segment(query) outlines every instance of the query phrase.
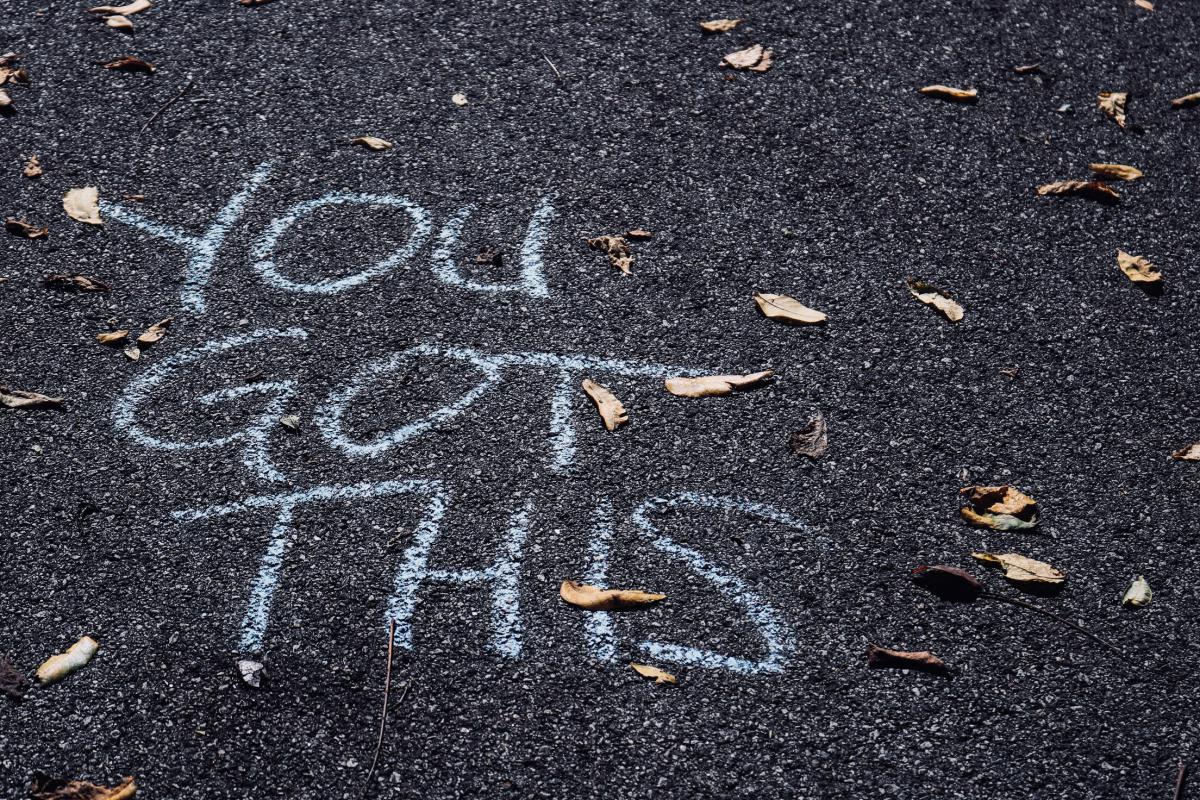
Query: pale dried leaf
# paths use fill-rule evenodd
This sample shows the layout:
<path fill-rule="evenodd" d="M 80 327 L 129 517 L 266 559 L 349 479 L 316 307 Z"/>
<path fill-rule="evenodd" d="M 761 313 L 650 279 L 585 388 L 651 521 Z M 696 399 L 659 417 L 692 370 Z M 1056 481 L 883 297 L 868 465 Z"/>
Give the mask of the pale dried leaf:
<path fill-rule="evenodd" d="M 628 416 L 625 407 L 608 389 L 590 379 L 586 379 L 581 383 L 584 390 L 596 405 L 606 429 L 612 431 L 621 425 L 628 422 Z"/>
<path fill-rule="evenodd" d="M 696 398 L 702 397 L 728 395 L 736 389 L 749 388 L 775 375 L 771 369 L 758 372 L 744 375 L 717 375 L 697 377 L 678 377 L 665 379 L 665 387 L 668 392 L 676 396 Z"/>
<path fill-rule="evenodd" d="M 350 139 L 351 143 L 363 146 L 373 151 L 381 151 L 391 149 L 394 147 L 393 143 L 378 137 L 368 136 L 360 136 Z"/>
<path fill-rule="evenodd" d="M 248 659 L 240 659 L 237 663 L 240 678 L 247 685 L 256 689 L 261 687 L 262 680 L 265 674 L 265 666 L 260 662 Z"/>
<path fill-rule="evenodd" d="M 28 160 L 23 170 L 23 175 L 28 178 L 33 179 L 41 177 L 43 172 L 38 155 L 31 155 Z"/>
<path fill-rule="evenodd" d="M 138 57 L 126 55 L 102 64 L 103 68 L 116 71 L 148 73 L 152 73 L 156 71 L 156 67 L 152 64 Z"/>
<path fill-rule="evenodd" d="M 731 31 L 746 20 L 742 19 L 732 19 L 725 18 L 706 21 L 701 21 L 699 24 L 703 32 L 708 33 L 721 33 Z"/>
<path fill-rule="evenodd" d="M 98 188 L 91 186 L 78 188 L 72 188 L 63 196 L 63 208 L 71 218 L 84 223 L 96 225 L 103 225 L 99 212 L 99 201 Z"/>
<path fill-rule="evenodd" d="M 118 343 L 126 339 L 129 335 L 129 331 L 124 329 L 114 331 L 97 333 L 95 337 L 97 341 L 103 344 L 113 344 Z"/>
<path fill-rule="evenodd" d="M 1091 163 L 1088 168 L 1100 175 L 1121 180 L 1132 181 L 1140 178 L 1144 176 L 1143 172 L 1135 167 L 1127 165 L 1114 163 Z"/>
<path fill-rule="evenodd" d="M 466 95 L 462 93 L 457 93 L 452 95 L 451 100 L 454 105 L 461 107 L 468 105 L 468 99 Z"/>
<path fill-rule="evenodd" d="M 930 651 L 905 651 L 882 647 L 869 643 L 866 653 L 868 666 L 872 668 L 889 668 L 912 669 L 940 673 L 948 672 L 948 666 Z"/>
<path fill-rule="evenodd" d="M 642 229 L 633 229 L 626 232 L 624 236 L 628 239 L 637 240 L 647 240 L 653 238 L 653 233 L 650 231 Z"/>
<path fill-rule="evenodd" d="M 755 72 L 765 72 L 770 68 L 773 62 L 773 52 L 758 43 L 747 48 L 727 54 L 721 62 L 721 66 L 736 69 L 747 70 Z"/>
<path fill-rule="evenodd" d="M 1174 99 L 1170 101 L 1171 106 L 1175 108 L 1186 108 L 1200 104 L 1200 90 Z"/>
<path fill-rule="evenodd" d="M 69 648 L 66 652 L 55 655 L 46 660 L 38 669 L 36 675 L 39 681 L 44 685 L 58 681 L 87 664 L 98 650 L 99 644 L 89 636 L 84 636 Z"/>
<path fill-rule="evenodd" d="M 1034 499 L 1017 488 L 1009 485 L 999 486 L 972 486 L 961 489 L 960 494 L 965 496 L 967 504 L 960 509 L 960 514 L 965 520 L 974 525 L 1003 531 L 1018 530 L 1028 530 L 1037 527 L 1039 516 L 1038 506 Z"/>
<path fill-rule="evenodd" d="M 280 424 L 286 429 L 293 432 L 298 431 L 301 425 L 301 419 L 299 415 L 292 414 L 283 416 L 279 420 Z"/>
<path fill-rule="evenodd" d="M 47 237 L 49 232 L 48 227 L 40 227 L 27 222 L 27 221 L 10 217 L 5 219 L 5 228 L 12 235 L 29 239 L 38 239 Z"/>
<path fill-rule="evenodd" d="M 1172 458 L 1176 460 L 1193 461 L 1200 461 L 1200 442 L 1197 442 L 1180 449 L 1172 453 Z"/>
<path fill-rule="evenodd" d="M 1150 585 L 1143 576 L 1138 575 L 1122 597 L 1122 604 L 1140 608 L 1149 604 L 1152 599 L 1152 591 Z"/>
<path fill-rule="evenodd" d="M 49 288 L 67 291 L 90 292 L 106 292 L 110 291 L 109 285 L 93 277 L 82 275 L 51 274 L 43 278 L 43 284 Z"/>
<path fill-rule="evenodd" d="M 109 15 L 117 15 L 130 16 L 148 10 L 153 6 L 150 0 L 134 0 L 130 4 L 119 6 L 105 5 L 94 7 L 87 10 L 91 13 L 95 13 Z"/>
<path fill-rule="evenodd" d="M 1128 92 L 1100 92 L 1097 99 L 1098 107 L 1122 128 L 1126 127 L 1126 106 L 1128 98 Z"/>
<path fill-rule="evenodd" d="M 1149 0 L 1134 0 L 1134 5 L 1145 10 L 1153 12 L 1155 8 L 1154 4 Z"/>
<path fill-rule="evenodd" d="M 964 317 L 964 310 L 962 306 L 951 298 L 947 293 L 923 281 L 910 277 L 905 280 L 912 296 L 924 304 L 932 306 L 944 315 L 950 322 L 958 322 Z"/>
<path fill-rule="evenodd" d="M 621 270 L 625 274 L 631 274 L 631 269 L 633 257 L 626 239 L 620 236 L 603 235 L 585 240 L 590 248 L 602 251 L 608 255 L 610 264 Z"/>
<path fill-rule="evenodd" d="M 1016 582 L 1027 583 L 1056 585 L 1064 583 L 1065 574 L 1048 564 L 1016 553 L 999 554 L 987 552 L 972 552 L 972 557 L 979 561 L 990 565 L 999 566 L 1005 569 L 1005 578 Z"/>
<path fill-rule="evenodd" d="M 820 412 L 810 418 L 805 427 L 801 430 L 792 432 L 789 438 L 789 446 L 794 453 L 813 459 L 818 458 L 826 452 L 828 445 L 826 420 Z"/>
<path fill-rule="evenodd" d="M 666 595 L 646 592 L 640 590 L 606 589 L 570 580 L 563 580 L 560 585 L 560 597 L 568 603 L 584 609 L 598 611 L 627 610 L 643 607 L 666 599 Z"/>
<path fill-rule="evenodd" d="M 675 676 L 656 667 L 632 662 L 628 665 L 640 675 L 646 678 L 654 679 L 655 684 L 676 684 L 677 680 Z"/>
<path fill-rule="evenodd" d="M 2 89 L 0 89 L 0 109 L 10 109 L 12 105 L 12 100 L 10 95 Z"/>
<path fill-rule="evenodd" d="M 120 15 L 106 17 L 105 22 L 106 26 L 117 30 L 130 31 L 134 30 L 134 24 L 128 17 Z"/>
<path fill-rule="evenodd" d="M 42 394 L 0 385 L 0 405 L 9 408 L 35 408 L 53 406 L 53 407 L 62 406 L 63 398 L 53 397 Z"/>
<path fill-rule="evenodd" d="M 118 786 L 107 787 L 80 780 L 53 779 L 41 773 L 35 773 L 30 788 L 30 795 L 33 800 L 128 800 L 135 795 L 137 788 L 133 777 L 125 777 Z"/>
<path fill-rule="evenodd" d="M 1122 250 L 1117 250 L 1117 260 L 1119 268 L 1131 281 L 1141 284 L 1156 284 L 1161 283 L 1162 277 L 1160 270 L 1152 264 L 1144 257 L 1130 254 Z"/>
<path fill-rule="evenodd" d="M 1108 204 L 1116 204 L 1119 200 L 1119 194 L 1106 184 L 1100 181 L 1074 180 L 1063 180 L 1037 186 L 1037 195 L 1042 196 L 1061 196 L 1076 195 Z"/>
<path fill-rule="evenodd" d="M 135 362 L 141 359 L 141 349 L 135 344 L 131 344 L 125 348 L 123 352 L 128 359 Z"/>
<path fill-rule="evenodd" d="M 959 102 L 975 102 L 978 97 L 978 90 L 973 88 L 969 89 L 964 89 L 938 84 L 924 86 L 919 89 L 920 93 L 948 100 Z"/>
<path fill-rule="evenodd" d="M 755 293 L 753 297 L 763 315 L 770 319 L 790 324 L 817 324 L 824 323 L 828 317 L 823 313 L 807 307 L 790 296 L 780 294 L 762 293 Z"/>
<path fill-rule="evenodd" d="M 137 339 L 137 343 L 144 346 L 149 346 L 157 343 L 165 336 L 170 325 L 173 321 L 173 317 L 169 317 L 146 329 Z"/>

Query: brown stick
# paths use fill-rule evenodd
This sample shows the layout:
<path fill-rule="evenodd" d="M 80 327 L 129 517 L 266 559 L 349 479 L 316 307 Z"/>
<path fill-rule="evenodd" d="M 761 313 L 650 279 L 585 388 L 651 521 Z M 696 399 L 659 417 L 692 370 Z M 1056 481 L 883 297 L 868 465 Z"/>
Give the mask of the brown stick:
<path fill-rule="evenodd" d="M 1058 622 L 1068 626 L 1107 648 L 1120 655 L 1125 655 L 1119 648 L 1077 624 L 1071 621 L 1018 598 L 1009 597 L 984 591 L 983 596 L 1032 610 Z"/>
<path fill-rule="evenodd" d="M 1181 760 L 1179 764 L 1177 778 L 1175 783 L 1174 800 L 1183 800 L 1188 770 L 1188 765 Z"/>
<path fill-rule="evenodd" d="M 195 78 L 189 78 L 189 80 L 180 92 L 160 107 L 142 127 L 139 131 L 139 133 L 145 132 L 154 121 L 169 108 L 188 93 L 195 84 Z"/>
<path fill-rule="evenodd" d="M 368 787 L 376 769 L 384 738 L 387 718 L 393 660 L 394 640 L 396 622 L 392 618 L 389 627 L 387 655 L 387 659 L 383 697 L 383 705 L 377 742 L 371 764 L 365 780 L 364 795 Z M 408 688 L 407 684 L 404 691 L 406 695 Z"/>

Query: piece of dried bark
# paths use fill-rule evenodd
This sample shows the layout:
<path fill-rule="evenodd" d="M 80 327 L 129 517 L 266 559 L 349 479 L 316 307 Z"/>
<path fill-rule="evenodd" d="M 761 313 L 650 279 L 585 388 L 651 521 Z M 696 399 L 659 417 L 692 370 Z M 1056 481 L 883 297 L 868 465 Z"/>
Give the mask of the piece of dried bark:
<path fill-rule="evenodd" d="M 623 274 L 631 274 L 631 269 L 633 257 L 626 239 L 620 236 L 606 235 L 585 239 L 590 248 L 601 251 L 607 254 L 611 265 L 617 267 Z"/>
<path fill-rule="evenodd" d="M 1106 177 L 1129 181 L 1136 180 L 1143 177 L 1144 173 L 1140 170 L 1134 167 L 1128 165 L 1113 163 L 1091 163 L 1088 168 L 1098 174 Z"/>
<path fill-rule="evenodd" d="M 971 524 L 996 530 L 1028 530 L 1037 526 L 1039 514 L 1036 501 L 1030 496 L 1010 485 L 999 486 L 972 486 L 961 489 L 959 494 L 965 496 L 968 504 L 959 509 L 961 516 Z"/>
<path fill-rule="evenodd" d="M 87 10 L 91 13 L 109 15 L 117 15 L 130 16 L 148 10 L 153 6 L 150 0 L 135 0 L 128 4 L 120 6 L 105 5 L 94 7 Z"/>
<path fill-rule="evenodd" d="M 587 610 L 600 611 L 629 610 L 643 607 L 665 600 L 667 595 L 645 592 L 640 590 L 606 589 L 570 580 L 563 580 L 560 585 L 560 597 L 568 603 Z"/>
<path fill-rule="evenodd" d="M 919 566 L 911 572 L 913 581 L 943 599 L 958 602 L 971 602 L 979 598 L 983 593 L 983 586 L 973 575 L 959 568 L 945 565 L 934 565 L 930 566 Z"/>
<path fill-rule="evenodd" d="M 911 295 L 919 301 L 936 309 L 940 312 L 951 322 L 957 322 L 962 320 L 964 313 L 963 307 L 942 290 L 916 278 L 909 277 L 905 280 Z"/>
<path fill-rule="evenodd" d="M 1117 259 L 1118 265 L 1122 272 L 1132 281 L 1139 284 L 1161 284 L 1162 276 L 1160 270 L 1148 261 L 1145 257 L 1133 255 L 1119 249 L 1117 253 Z"/>
<path fill-rule="evenodd" d="M 1042 196 L 1062 196 L 1075 195 L 1098 201 L 1105 204 L 1116 204 L 1119 200 L 1119 194 L 1102 181 L 1072 180 L 1064 180 L 1041 185 L 1037 189 L 1037 195 Z"/>
<path fill-rule="evenodd" d="M 1100 92 L 1097 98 L 1098 107 L 1122 128 L 1126 127 L 1126 108 L 1128 97 L 1128 92 Z"/>
<path fill-rule="evenodd" d="M 374 136 L 359 136 L 351 139 L 351 143 L 361 145 L 373 151 L 379 151 L 391 149 L 395 146 L 391 142 Z"/>
<path fill-rule="evenodd" d="M 116 58 L 102 64 L 103 68 L 110 70 L 128 72 L 153 73 L 157 70 L 154 65 L 138 57 L 127 55 Z"/>
<path fill-rule="evenodd" d="M 23 170 L 23 175 L 28 178 L 33 179 L 39 178 L 44 174 L 38 157 L 36 154 L 30 156 Z"/>
<path fill-rule="evenodd" d="M 168 329 L 173 321 L 173 317 L 168 317 L 146 329 L 137 339 L 138 345 L 147 346 L 153 345 L 160 341 L 166 334 Z"/>
<path fill-rule="evenodd" d="M 621 425 L 628 422 L 628 416 L 625 407 L 608 389 L 590 379 L 585 379 L 582 383 L 582 387 L 595 404 L 607 430 L 612 431 Z"/>
<path fill-rule="evenodd" d="M 789 446 L 794 453 L 813 459 L 818 458 L 826 452 L 828 445 L 826 420 L 820 412 L 811 417 L 803 429 L 791 433 L 789 439 Z"/>
<path fill-rule="evenodd" d="M 769 70 L 773 63 L 773 52 L 758 43 L 747 48 L 727 54 L 723 59 L 720 66 L 724 67 L 761 73 Z"/>
<path fill-rule="evenodd" d="M 728 395 L 736 389 L 754 387 L 775 374 L 771 369 L 758 372 L 745 375 L 715 375 L 689 378 L 685 377 L 669 378 L 665 380 L 665 387 L 668 392 L 677 396 L 695 398 Z"/>
<path fill-rule="evenodd" d="M 98 642 L 89 636 L 83 636 L 66 651 L 52 656 L 39 666 L 36 676 L 43 685 L 52 683 L 62 679 L 86 665 L 96 653 L 99 647 Z"/>
<path fill-rule="evenodd" d="M 88 292 L 106 292 L 110 291 L 109 285 L 93 277 L 82 275 L 53 274 L 43 278 L 43 284 L 49 288 L 67 291 Z"/>
<path fill-rule="evenodd" d="M 1171 100 L 1170 103 L 1173 108 L 1188 108 L 1200 104 L 1200 90 Z"/>
<path fill-rule="evenodd" d="M 42 394 L 0 385 L 0 405 L 9 408 L 27 408 L 58 407 L 63 404 L 63 399 Z"/>
<path fill-rule="evenodd" d="M 71 188 L 63 197 L 63 207 L 68 216 L 80 222 L 96 225 L 103 225 L 99 212 L 99 200 L 98 189 L 94 186 Z"/>
<path fill-rule="evenodd" d="M 1138 608 L 1148 605 L 1152 599 L 1152 591 L 1150 585 L 1143 576 L 1138 575 L 1122 597 L 1122 604 Z"/>
<path fill-rule="evenodd" d="M 0 692 L 15 701 L 20 701 L 24 696 L 30 687 L 30 683 L 26 677 L 18 671 L 13 663 L 6 654 L 0 653 Z"/>
<path fill-rule="evenodd" d="M 1200 442 L 1196 442 L 1173 452 L 1171 457 L 1176 460 L 1193 461 L 1200 461 Z"/>
<path fill-rule="evenodd" d="M 807 307 L 791 297 L 783 294 L 761 293 L 755 293 L 753 297 L 759 309 L 767 318 L 790 324 L 820 324 L 825 322 L 827 317 L 824 313 Z"/>
<path fill-rule="evenodd" d="M 957 102 L 970 103 L 976 102 L 978 98 L 978 93 L 977 89 L 962 89 L 939 84 L 923 86 L 918 91 L 923 94 Z"/>
<path fill-rule="evenodd" d="M 661 684 L 677 684 L 676 676 L 672 674 L 655 667 L 634 662 L 630 662 L 629 666 L 637 672 L 640 676 L 647 678 L 654 679 L 656 685 Z"/>
<path fill-rule="evenodd" d="M 721 33 L 731 31 L 746 20 L 742 19 L 729 19 L 725 18 L 706 21 L 701 21 L 699 24 L 703 32 L 708 33 Z"/>
<path fill-rule="evenodd" d="M 971 556 L 980 562 L 1005 569 L 1004 577 L 1009 580 L 1022 583 L 1060 585 L 1065 581 L 1065 574 L 1048 564 L 1016 553 L 973 552 Z"/>
<path fill-rule="evenodd" d="M 653 233 L 650 231 L 642 229 L 633 229 L 625 232 L 625 238 L 633 240 L 647 240 L 653 238 Z"/>
<path fill-rule="evenodd" d="M 5 219 L 5 228 L 12 235 L 29 239 L 38 239 L 47 237 L 49 232 L 48 227 L 39 227 L 25 221 L 10 217 Z"/>
<path fill-rule="evenodd" d="M 874 644 L 868 644 L 866 653 L 868 668 L 890 668 L 911 669 L 944 674 L 949 671 L 947 665 L 930 651 L 903 651 L 878 646 Z"/>
<path fill-rule="evenodd" d="M 125 777 L 118 786 L 107 787 L 94 784 L 86 781 L 51 778 L 43 773 L 35 772 L 30 787 L 30 795 L 33 800 L 128 800 L 134 796 L 137 788 L 133 777 Z"/>
<path fill-rule="evenodd" d="M 128 337 L 129 331 L 124 329 L 114 331 L 102 332 L 95 335 L 96 340 L 101 343 L 107 345 L 121 342 Z"/>

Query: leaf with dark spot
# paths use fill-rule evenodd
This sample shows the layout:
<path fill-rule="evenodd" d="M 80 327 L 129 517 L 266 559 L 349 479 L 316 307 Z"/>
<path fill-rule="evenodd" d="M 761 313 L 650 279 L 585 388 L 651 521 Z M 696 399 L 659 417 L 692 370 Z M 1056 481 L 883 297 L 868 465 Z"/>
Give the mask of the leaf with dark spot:
<path fill-rule="evenodd" d="M 972 602 L 983 593 L 983 587 L 975 577 L 964 570 L 955 567 L 943 565 L 920 566 L 912 571 L 912 578 L 919 585 L 927 589 L 942 599 L 958 602 Z"/>

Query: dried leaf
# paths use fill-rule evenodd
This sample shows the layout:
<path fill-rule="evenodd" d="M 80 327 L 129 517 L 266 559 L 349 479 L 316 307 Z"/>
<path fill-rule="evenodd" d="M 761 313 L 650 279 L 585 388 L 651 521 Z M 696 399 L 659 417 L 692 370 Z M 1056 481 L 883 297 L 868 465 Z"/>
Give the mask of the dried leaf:
<path fill-rule="evenodd" d="M 1200 90 L 1174 99 L 1170 101 L 1171 106 L 1175 108 L 1185 108 L 1194 106 L 1200 103 Z"/>
<path fill-rule="evenodd" d="M 1142 171 L 1134 167 L 1128 165 L 1113 163 L 1093 163 L 1088 166 L 1093 172 L 1106 177 L 1129 181 L 1135 180 L 1145 176 Z"/>
<path fill-rule="evenodd" d="M 725 18 L 706 21 L 701 21 L 699 24 L 703 32 L 708 33 L 721 33 L 731 31 L 746 20 L 742 19 L 730 19 Z"/>
<path fill-rule="evenodd" d="M 759 309 L 767 318 L 790 324 L 820 324 L 825 322 L 827 318 L 825 314 L 816 310 L 806 307 L 790 296 L 780 294 L 762 293 L 755 293 L 753 297 Z"/>
<path fill-rule="evenodd" d="M 355 137 L 350 140 L 352 144 L 358 144 L 374 151 L 379 151 L 391 149 L 394 147 L 393 143 L 383 139 L 371 136 L 360 136 Z"/>
<path fill-rule="evenodd" d="M 1180 449 L 1172 453 L 1172 458 L 1176 460 L 1193 461 L 1200 461 L 1200 442 L 1197 442 Z"/>
<path fill-rule="evenodd" d="M 173 317 L 169 317 L 146 329 L 137 339 L 137 343 L 144 346 L 149 346 L 157 343 L 165 336 L 170 325 L 173 321 Z"/>
<path fill-rule="evenodd" d="M 47 227 L 38 227 L 23 220 L 19 220 L 15 218 L 10 217 L 5 219 L 5 227 L 8 232 L 13 235 L 29 239 L 34 239 L 45 238 L 49 232 Z"/>
<path fill-rule="evenodd" d="M 12 106 L 12 100 L 6 91 L 0 89 L 0 109 L 11 110 Z"/>
<path fill-rule="evenodd" d="M 9 408 L 28 408 L 57 407 L 62 405 L 64 399 L 49 396 L 35 392 L 31 392 L 0 385 L 0 405 Z"/>
<path fill-rule="evenodd" d="M 977 89 L 962 89 L 939 84 L 923 86 L 919 90 L 920 93 L 944 99 L 958 102 L 971 103 L 976 102 L 978 95 Z"/>
<path fill-rule="evenodd" d="M 1126 106 L 1129 94 L 1125 92 L 1101 92 L 1098 96 L 1098 107 L 1122 128 L 1126 127 Z"/>
<path fill-rule="evenodd" d="M 115 331 L 103 332 L 96 334 L 95 338 L 99 342 L 106 345 L 111 344 L 118 343 L 126 339 L 129 335 L 129 331 L 125 329 L 121 329 Z"/>
<path fill-rule="evenodd" d="M 1134 0 L 1134 4 L 1138 7 L 1151 12 L 1155 10 L 1154 4 L 1149 0 Z"/>
<path fill-rule="evenodd" d="M 758 43 L 747 48 L 725 55 L 720 66 L 734 69 L 747 70 L 754 72 L 766 72 L 773 64 L 773 52 Z"/>
<path fill-rule="evenodd" d="M 134 24 L 128 17 L 120 15 L 106 17 L 105 22 L 106 26 L 117 30 L 130 31 L 134 30 Z"/>
<path fill-rule="evenodd" d="M 638 590 L 604 589 L 570 580 L 563 580 L 560 585 L 560 596 L 566 602 L 581 608 L 596 611 L 629 610 L 646 606 L 666 599 L 666 595 L 646 592 Z"/>
<path fill-rule="evenodd" d="M 1077 195 L 1106 204 L 1116 204 L 1119 200 L 1119 194 L 1102 181 L 1070 180 L 1064 180 L 1041 185 L 1036 189 L 1039 196 L 1056 195 Z"/>
<path fill-rule="evenodd" d="M 123 350 L 123 354 L 131 361 L 139 361 L 141 356 L 141 351 L 136 344 L 131 344 Z"/>
<path fill-rule="evenodd" d="M 156 69 L 154 65 L 138 57 L 126 55 L 102 64 L 103 68 L 110 70 L 130 72 L 153 73 Z"/>
<path fill-rule="evenodd" d="M 242 659 L 237 662 L 240 678 L 247 685 L 256 689 L 261 687 L 262 680 L 265 675 L 265 666 L 260 662 L 247 659 Z"/>
<path fill-rule="evenodd" d="M 972 602 L 983 593 L 983 586 L 974 576 L 962 569 L 945 565 L 934 565 L 932 566 L 920 566 L 914 569 L 911 574 L 914 582 L 943 599 L 958 602 Z"/>
<path fill-rule="evenodd" d="M 1014 66 L 1013 70 L 1016 74 L 1023 75 L 1040 73 L 1041 71 L 1040 64 L 1036 64 L 1020 65 Z"/>
<path fill-rule="evenodd" d="M 14 52 L 10 51 L 0 55 L 0 67 L 7 67 L 17 63 L 20 59 L 20 55 Z"/>
<path fill-rule="evenodd" d="M 1048 564 L 1016 553 L 997 554 L 988 552 L 972 552 L 972 557 L 983 563 L 1005 568 L 1005 578 L 1016 582 L 1025 583 L 1058 585 L 1064 582 L 1065 574 Z"/>
<path fill-rule="evenodd" d="M 84 636 L 69 648 L 66 652 L 52 656 L 39 666 L 36 675 L 39 681 L 44 685 L 60 680 L 87 664 L 98 650 L 99 644 L 89 636 Z"/>
<path fill-rule="evenodd" d="M 488 248 L 476 254 L 474 261 L 477 264 L 494 266 L 498 267 L 503 266 L 504 259 L 501 251 Z"/>
<path fill-rule="evenodd" d="M 42 176 L 43 172 L 39 159 L 37 155 L 31 155 L 28 160 L 23 170 L 23 175 L 28 178 L 35 179 Z"/>
<path fill-rule="evenodd" d="M 30 787 L 30 794 L 33 800 L 127 800 L 135 795 L 137 787 L 132 777 L 127 777 L 117 786 L 109 787 L 101 786 L 84 781 L 68 781 L 64 779 L 53 779 L 40 772 L 35 772 Z"/>
<path fill-rule="evenodd" d="M 676 684 L 677 680 L 675 676 L 656 667 L 632 662 L 628 665 L 637 672 L 641 676 L 654 679 L 655 684 Z"/>
<path fill-rule="evenodd" d="M 71 218 L 84 223 L 96 225 L 103 225 L 99 212 L 99 197 L 97 187 L 72 188 L 63 196 L 63 208 Z"/>
<path fill-rule="evenodd" d="M 468 99 L 464 93 L 457 93 L 451 96 L 451 100 L 454 105 L 461 107 L 468 105 Z"/>
<path fill-rule="evenodd" d="M 1152 599 L 1152 591 L 1150 585 L 1143 576 L 1138 575 L 1124 594 L 1122 598 L 1122 604 L 1139 608 L 1148 605 Z"/>
<path fill-rule="evenodd" d="M 813 459 L 818 458 L 826 452 L 828 446 L 827 435 L 827 426 L 823 415 L 819 412 L 810 418 L 805 427 L 798 431 L 792 432 L 789 438 L 789 446 L 794 453 Z"/>
<path fill-rule="evenodd" d="M 0 692 L 15 701 L 20 701 L 29 689 L 30 684 L 26 677 L 18 671 L 7 655 L 0 653 Z"/>
<path fill-rule="evenodd" d="M 264 5 L 269 2 L 272 2 L 272 0 L 238 0 L 239 4 L 245 6 L 255 6 Z"/>
<path fill-rule="evenodd" d="M 869 644 L 866 652 L 868 667 L 873 668 L 890 668 L 911 669 L 939 673 L 948 672 L 948 666 L 930 651 L 904 651 L 881 647 L 873 644 Z"/>
<path fill-rule="evenodd" d="M 301 425 L 301 419 L 299 415 L 293 415 L 286 415 L 280 418 L 279 423 L 286 429 L 293 432 L 298 431 Z"/>
<path fill-rule="evenodd" d="M 626 232 L 624 236 L 628 239 L 637 240 L 647 240 L 653 238 L 653 233 L 650 231 L 642 229 L 633 229 Z"/>
<path fill-rule="evenodd" d="M 668 392 L 676 396 L 696 398 L 702 397 L 728 395 L 736 389 L 750 388 L 775 375 L 771 369 L 758 372 L 745 375 L 716 375 L 690 378 L 682 377 L 665 379 L 665 387 Z"/>
<path fill-rule="evenodd" d="M 609 390 L 589 379 L 585 379 L 581 384 L 584 390 L 596 405 L 606 429 L 612 431 L 621 425 L 628 422 L 627 412 L 623 405 Z"/>
<path fill-rule="evenodd" d="M 43 284 L 49 288 L 67 291 L 90 292 L 106 292 L 110 291 L 109 285 L 93 277 L 81 275 L 52 274 L 43 278 Z"/>
<path fill-rule="evenodd" d="M 1033 529 L 1038 523 L 1038 508 L 1035 500 L 1015 487 L 1008 485 L 999 486 L 972 486 L 963 488 L 959 493 L 965 496 L 968 504 L 960 509 L 961 516 L 973 525 L 1004 531 Z"/>
<path fill-rule="evenodd" d="M 958 322 L 963 318 L 964 310 L 961 305 L 949 297 L 947 293 L 925 282 L 910 277 L 905 280 L 912 296 L 924 304 L 932 306 L 943 314 L 950 322 Z"/>
<path fill-rule="evenodd" d="M 1141 284 L 1160 284 L 1162 279 L 1161 272 L 1144 257 L 1132 255 L 1122 250 L 1117 250 L 1117 257 L 1118 265 L 1121 270 L 1131 281 Z"/>
<path fill-rule="evenodd" d="M 585 240 L 590 248 L 605 252 L 608 256 L 611 264 L 619 269 L 625 274 L 631 274 L 631 268 L 633 257 L 626 239 L 620 236 L 603 235 Z"/>
<path fill-rule="evenodd" d="M 89 13 L 130 16 L 148 10 L 153 6 L 150 0 L 134 0 L 131 3 L 120 6 L 102 5 L 88 9 Z"/>

